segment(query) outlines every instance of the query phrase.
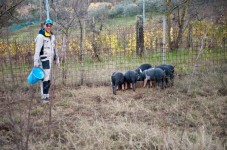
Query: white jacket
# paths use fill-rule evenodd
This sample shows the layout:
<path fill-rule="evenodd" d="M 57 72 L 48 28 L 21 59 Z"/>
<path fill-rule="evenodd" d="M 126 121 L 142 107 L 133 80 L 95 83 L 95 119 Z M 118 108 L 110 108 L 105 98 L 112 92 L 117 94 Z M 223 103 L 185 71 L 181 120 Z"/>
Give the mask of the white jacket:
<path fill-rule="evenodd" d="M 52 34 L 50 37 L 45 36 L 45 30 L 43 29 L 41 29 L 35 40 L 36 45 L 35 48 L 34 61 L 34 65 L 39 65 L 41 64 L 41 60 L 39 59 L 43 58 L 47 59 L 51 61 L 50 63 L 52 63 L 55 57 L 56 64 L 57 63 L 59 63 L 59 59 L 58 54 L 56 47 L 55 35 Z"/>

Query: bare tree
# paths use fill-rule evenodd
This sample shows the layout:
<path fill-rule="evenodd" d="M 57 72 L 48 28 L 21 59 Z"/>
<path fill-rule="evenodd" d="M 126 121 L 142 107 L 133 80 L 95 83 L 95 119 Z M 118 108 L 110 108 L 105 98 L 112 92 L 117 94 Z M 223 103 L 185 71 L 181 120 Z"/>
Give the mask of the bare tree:
<path fill-rule="evenodd" d="M 83 43 L 82 45 L 83 35 L 83 17 L 84 19 L 86 15 L 86 11 L 85 11 L 87 7 L 86 3 L 83 2 L 83 0 L 67 1 L 62 0 L 58 1 L 54 1 L 52 6 L 50 7 L 53 9 L 55 17 L 57 18 L 56 25 L 59 31 L 58 35 L 59 34 L 61 34 L 63 43 L 62 44 L 62 48 L 60 52 L 61 61 L 62 67 L 62 78 L 63 84 L 65 84 L 65 80 L 67 77 L 67 71 L 68 69 L 66 63 L 68 50 L 69 50 L 69 42 L 71 35 L 71 31 L 76 28 L 78 24 L 79 25 L 80 33 L 80 47 L 81 51 L 80 58 L 81 59 L 83 51 L 82 52 Z M 66 7 L 61 7 L 64 5 Z M 62 19 L 57 19 L 60 18 Z"/>
<path fill-rule="evenodd" d="M 8 21 L 12 18 L 16 18 L 15 14 L 14 16 L 16 8 L 24 1 L 26 0 L 1 0 L 0 3 L 0 25 L 1 23 L 0 29 L 5 26 L 8 25 Z"/>
<path fill-rule="evenodd" d="M 170 19 L 171 15 L 171 0 L 167 0 L 166 2 L 167 8 L 166 16 L 167 20 L 167 37 L 169 48 L 168 46 L 169 51 L 172 50 L 171 37 L 170 30 L 171 32 L 171 17 Z"/>
<path fill-rule="evenodd" d="M 108 17 L 108 13 L 107 13 L 109 8 L 106 6 L 105 5 L 107 4 L 104 4 L 100 3 L 100 6 L 94 9 L 90 10 L 89 10 L 88 14 L 89 18 L 89 31 L 87 31 L 92 33 L 92 47 L 94 54 L 94 58 L 98 60 L 99 61 L 101 61 L 100 54 L 99 55 L 101 46 L 99 41 L 102 30 L 103 32 L 104 24 L 105 22 Z"/>
<path fill-rule="evenodd" d="M 165 2 L 166 6 L 167 28 L 167 34 L 168 40 L 169 50 L 177 50 L 179 47 L 182 41 L 183 35 L 185 30 L 188 29 L 186 45 L 188 49 L 191 45 L 192 39 L 191 33 L 192 34 L 193 27 L 191 24 L 191 22 L 196 20 L 201 21 L 205 19 L 208 19 L 212 21 L 220 20 L 220 17 L 224 16 L 225 11 L 224 11 L 227 5 L 227 3 L 223 0 L 217 1 L 195 0 L 166 0 Z M 173 36 L 171 36 L 171 28 L 173 32 L 172 31 Z"/>
<path fill-rule="evenodd" d="M 182 41 L 182 37 L 184 30 L 186 22 L 187 8 L 188 10 L 190 0 L 185 0 L 180 2 L 176 2 L 173 4 L 174 3 L 170 0 L 168 0 L 166 1 L 167 9 L 166 15 L 167 17 L 167 33 L 169 49 L 170 50 L 176 49 L 176 51 L 179 47 L 180 42 Z M 176 33 L 176 37 L 173 37 L 173 39 L 171 39 L 171 33 L 170 35 L 171 30 L 171 26 L 175 23 L 176 23 L 176 28 L 172 27 L 174 33 Z M 172 23 L 171 22 L 171 13 L 173 16 L 172 21 L 176 21 Z"/>
<path fill-rule="evenodd" d="M 76 15 L 78 21 L 80 32 L 80 57 L 79 59 L 82 64 L 83 59 L 84 47 L 84 43 L 83 43 L 85 31 L 85 19 L 87 15 L 86 11 L 88 7 L 88 5 L 87 4 L 82 1 L 84 0 L 79 0 L 75 1 L 73 5 L 74 11 Z"/>
<path fill-rule="evenodd" d="M 186 11 L 188 7 L 188 4 L 189 0 L 185 0 L 184 2 L 177 7 L 177 14 L 178 20 L 177 18 L 178 23 L 177 21 L 178 26 L 178 30 L 177 34 L 178 32 L 176 39 L 174 43 L 174 48 L 177 49 L 179 48 L 179 43 L 181 42 L 185 23 Z M 180 7 L 181 5 L 181 9 L 180 11 Z"/>
<path fill-rule="evenodd" d="M 96 22 L 94 18 L 93 17 L 91 24 L 90 22 L 90 27 L 92 34 L 92 46 L 94 54 L 94 57 L 99 61 L 101 61 L 101 59 L 99 55 L 100 46 L 97 39 L 98 39 L 98 38 L 100 34 L 103 29 L 103 21 L 101 19 L 97 19 L 100 20 Z M 97 22 L 98 22 L 101 21 L 100 25 L 99 26 Z"/>

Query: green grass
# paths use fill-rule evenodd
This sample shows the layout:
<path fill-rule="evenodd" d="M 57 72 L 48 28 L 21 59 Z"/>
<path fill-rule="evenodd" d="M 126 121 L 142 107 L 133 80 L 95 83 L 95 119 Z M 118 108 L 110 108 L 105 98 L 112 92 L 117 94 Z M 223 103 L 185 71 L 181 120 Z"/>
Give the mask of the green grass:
<path fill-rule="evenodd" d="M 118 18 L 110 19 L 106 21 L 106 25 L 109 27 L 116 27 L 117 25 L 124 26 L 135 25 L 136 23 L 136 16 L 131 16 L 133 17 L 122 17 Z"/>
<path fill-rule="evenodd" d="M 19 30 L 15 31 L 9 31 L 9 41 L 14 41 L 16 40 L 17 42 L 30 41 L 31 41 L 31 38 L 34 42 L 35 37 L 37 34 L 40 28 L 40 25 L 30 25 L 32 26 L 27 26 Z M 4 38 L 0 38 L 0 41 L 5 41 L 6 39 L 5 35 Z"/>
<path fill-rule="evenodd" d="M 12 40 L 23 41 L 27 39 L 28 40 L 32 38 L 33 39 L 34 39 L 40 28 L 40 24 L 37 24 L 33 25 L 27 26 L 19 30 L 15 31 L 9 31 L 9 38 L 10 42 Z M 110 19 L 106 20 L 106 22 L 104 24 L 105 27 L 104 30 L 106 29 L 110 29 L 110 28 L 118 26 L 118 25 L 121 26 L 135 25 L 136 21 L 136 17 L 134 16 L 132 17 L 125 17 Z M 76 26 L 76 28 L 72 28 L 72 34 L 78 32 L 79 30 L 79 26 Z M 6 38 L 4 36 L 3 40 L 1 37 L 0 41 L 2 41 Z M 54 27 L 53 30 L 56 30 Z"/>
<path fill-rule="evenodd" d="M 72 57 L 69 57 L 66 64 L 69 68 L 73 68 L 82 69 L 82 67 L 88 68 L 93 68 L 93 66 L 97 66 L 102 67 L 109 64 L 113 64 L 117 67 L 135 67 L 143 63 L 150 63 L 153 65 L 158 65 L 162 63 L 163 62 L 162 57 L 162 53 L 160 52 L 150 52 L 152 53 L 147 53 L 142 57 L 137 56 L 134 52 L 134 54 L 126 55 L 122 54 L 110 55 L 104 57 L 100 54 L 101 62 L 96 59 L 87 55 L 85 55 L 83 63 L 83 66 L 77 61 Z M 198 53 L 198 51 L 186 50 L 180 50 L 176 51 L 168 52 L 165 53 L 166 63 L 175 64 L 193 64 L 196 60 Z M 223 54 L 226 53 L 220 49 L 219 50 L 215 49 L 216 50 L 206 49 L 200 56 L 199 61 L 211 61 L 218 58 L 219 60 L 223 60 L 226 59 L 227 55 Z M 15 72 L 21 71 L 21 70 L 25 71 L 32 65 L 28 64 L 16 64 L 11 68 L 13 68 Z M 6 66 L 5 71 L 9 73 L 10 69 Z"/>
<path fill-rule="evenodd" d="M 40 24 L 37 24 L 33 25 L 27 26 L 19 30 L 14 31 L 10 31 L 9 36 L 10 34 L 9 38 L 10 42 L 12 40 L 22 41 L 32 39 L 34 39 L 40 28 Z M 117 26 L 122 27 L 126 27 L 132 25 L 136 25 L 136 16 L 131 16 L 129 17 L 121 17 L 112 19 L 108 19 L 104 21 L 104 27 L 103 29 L 104 31 L 108 29 L 108 30 L 114 28 L 112 27 L 116 28 Z M 76 26 L 71 28 L 71 32 L 72 34 L 79 33 L 79 27 L 77 24 Z M 6 37 L 2 38 L 4 39 L 0 38 L 0 41 L 4 40 L 5 38 Z M 159 16 L 155 16 L 152 18 L 159 18 Z M 57 29 L 55 27 L 54 25 L 53 31 Z M 98 28 L 99 24 L 99 23 L 97 23 L 96 25 Z M 87 26 L 88 28 L 88 25 Z"/>

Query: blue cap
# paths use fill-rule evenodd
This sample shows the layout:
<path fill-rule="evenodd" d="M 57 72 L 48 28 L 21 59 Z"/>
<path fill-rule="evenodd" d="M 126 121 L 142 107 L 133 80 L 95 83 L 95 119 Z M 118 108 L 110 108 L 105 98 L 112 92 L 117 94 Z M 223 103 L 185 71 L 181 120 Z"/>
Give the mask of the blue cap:
<path fill-rule="evenodd" d="M 45 24 L 49 24 L 53 25 L 53 21 L 49 19 L 47 19 L 48 20 L 45 20 L 44 24 L 47 25 Z"/>

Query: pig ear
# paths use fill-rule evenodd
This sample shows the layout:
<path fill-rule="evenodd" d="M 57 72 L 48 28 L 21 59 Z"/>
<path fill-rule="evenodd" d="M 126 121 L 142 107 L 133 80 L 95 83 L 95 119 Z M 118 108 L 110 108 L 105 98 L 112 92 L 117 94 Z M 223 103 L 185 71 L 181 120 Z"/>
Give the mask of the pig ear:
<path fill-rule="evenodd" d="M 140 68 L 140 73 L 142 73 L 142 70 Z"/>

